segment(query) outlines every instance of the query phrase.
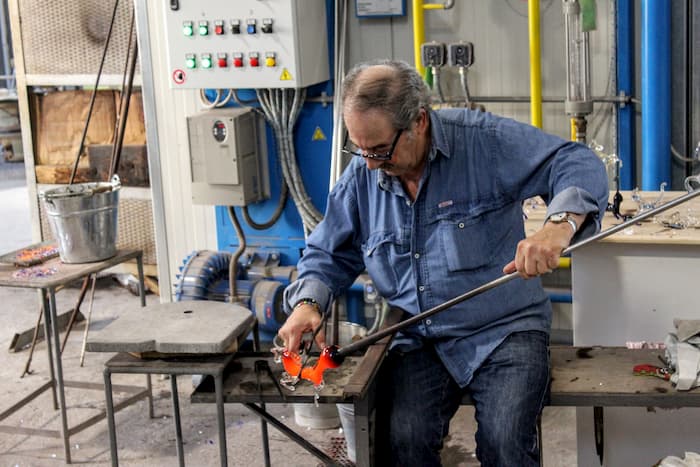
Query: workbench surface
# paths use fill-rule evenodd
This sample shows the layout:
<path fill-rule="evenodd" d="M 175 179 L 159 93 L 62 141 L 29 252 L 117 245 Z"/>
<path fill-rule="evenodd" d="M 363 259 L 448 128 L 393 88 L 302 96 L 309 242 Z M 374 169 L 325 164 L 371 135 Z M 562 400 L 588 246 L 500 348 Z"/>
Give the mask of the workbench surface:
<path fill-rule="evenodd" d="M 25 268 L 7 264 L 0 265 L 0 286 L 9 287 L 34 288 L 54 288 L 60 285 L 64 285 L 93 273 L 101 271 L 135 258 L 143 254 L 140 250 L 118 250 L 114 256 L 105 260 L 96 262 L 75 264 L 62 262 L 59 257 L 55 257 L 35 266 L 30 266 L 45 269 L 56 269 L 53 274 L 42 277 L 14 277 L 14 274 L 18 271 Z"/>
<path fill-rule="evenodd" d="M 652 218 L 631 226 L 599 241 L 607 243 L 648 244 L 693 245 L 700 245 L 700 226 L 681 229 L 670 228 L 656 222 Z M 546 206 L 541 202 L 526 202 L 523 208 L 527 217 L 526 224 L 526 234 L 531 235 L 542 227 L 546 213 Z M 667 219 L 676 211 L 680 217 L 692 216 L 700 221 L 700 196 L 664 212 L 658 216 L 659 220 Z M 623 200 L 621 212 L 632 214 L 636 212 L 637 204 L 632 199 L 632 191 L 622 191 Z M 602 225 L 602 231 L 624 222 L 614 217 L 611 212 L 606 212 Z M 678 191 L 665 192 L 660 204 L 665 203 L 686 194 L 686 192 Z M 661 192 L 639 192 L 642 199 L 646 201 L 656 200 Z M 611 190 L 609 200 L 615 195 Z"/>
<path fill-rule="evenodd" d="M 695 407 L 700 406 L 700 387 L 690 391 L 677 391 L 670 381 L 650 376 L 634 376 L 633 371 L 634 365 L 645 364 L 664 366 L 659 358 L 664 356 L 665 350 L 643 349 L 629 349 L 622 347 L 577 347 L 557 346 L 550 349 L 551 361 L 551 405 L 569 406 Z"/>

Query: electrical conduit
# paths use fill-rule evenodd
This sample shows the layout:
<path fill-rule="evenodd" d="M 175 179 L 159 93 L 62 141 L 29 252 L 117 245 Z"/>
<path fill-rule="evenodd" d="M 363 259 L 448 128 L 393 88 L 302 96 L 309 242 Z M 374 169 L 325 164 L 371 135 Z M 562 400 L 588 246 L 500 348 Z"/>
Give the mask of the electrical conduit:
<path fill-rule="evenodd" d="M 415 68 L 421 76 L 426 77 L 425 68 L 422 64 L 421 55 L 421 46 L 425 41 L 425 33 L 424 10 L 450 9 L 454 6 L 455 0 L 446 0 L 443 4 L 435 3 L 423 4 L 423 0 L 412 0 L 412 9 L 414 48 L 414 56 Z"/>

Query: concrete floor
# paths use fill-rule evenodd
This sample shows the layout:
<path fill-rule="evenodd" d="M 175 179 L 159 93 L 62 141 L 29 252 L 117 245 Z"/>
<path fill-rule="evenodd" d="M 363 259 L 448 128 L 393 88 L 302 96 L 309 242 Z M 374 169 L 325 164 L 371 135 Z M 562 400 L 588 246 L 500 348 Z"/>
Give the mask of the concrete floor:
<path fill-rule="evenodd" d="M 36 293 L 22 289 L 0 288 L 0 299 L 4 313 L 0 334 L 0 352 L 5 352 L 0 372 L 0 413 L 48 380 L 48 364 L 45 341 L 38 343 L 31 365 L 32 374 L 20 378 L 29 354 L 28 349 L 14 353 L 8 351 L 13 334 L 33 328 L 37 316 L 38 304 Z M 156 417 L 149 420 L 145 400 L 120 411 L 116 416 L 120 464 L 126 466 L 171 466 L 177 464 L 170 398 L 170 382 L 156 377 L 154 383 Z M 0 254 L 19 248 L 31 242 L 27 195 L 22 164 L 0 161 L 0 218 L 4 223 L 0 236 Z M 192 387 L 188 377 L 179 377 L 179 386 L 186 464 L 192 466 L 219 466 L 215 410 L 213 406 L 188 403 Z M 236 466 L 264 465 L 260 441 L 260 425 L 258 419 L 242 406 L 230 403 L 226 408 L 226 418 L 229 465 Z M 0 466 L 61 466 L 65 460 L 61 440 L 22 435 L 0 434 Z M 546 408 L 543 419 L 544 466 L 576 466 L 575 410 L 570 408 Z M 444 466 L 478 466 L 474 453 L 474 426 L 472 407 L 462 407 L 453 421 L 443 453 Z M 92 330 L 102 327 L 118 317 L 121 308 L 138 306 L 138 299 L 107 275 L 99 279 L 93 310 Z M 112 354 L 87 353 L 83 368 L 79 363 L 84 326 L 81 322 L 70 334 L 63 357 L 65 379 L 101 382 L 103 364 Z M 103 421 L 71 437 L 73 463 L 92 466 L 111 465 L 106 422 Z M 3 425 L 56 429 L 60 427 L 60 414 L 53 409 L 50 392 L 45 393 L 4 421 Z M 290 404 L 267 405 L 270 412 L 322 449 L 330 453 L 344 439 L 340 429 L 319 430 L 300 427 L 294 422 L 294 409 Z M 299 466 L 316 466 L 318 461 L 273 428 L 269 428 L 272 465 Z M 66 394 L 70 425 L 74 425 L 97 413 L 104 405 L 103 391 L 67 389 Z M 74 305 L 78 292 L 77 286 L 62 290 L 57 296 L 59 312 L 64 312 Z M 114 384 L 143 384 L 144 376 L 114 375 Z M 148 295 L 148 304 L 158 303 L 158 296 Z M 86 314 L 87 302 L 82 309 Z"/>

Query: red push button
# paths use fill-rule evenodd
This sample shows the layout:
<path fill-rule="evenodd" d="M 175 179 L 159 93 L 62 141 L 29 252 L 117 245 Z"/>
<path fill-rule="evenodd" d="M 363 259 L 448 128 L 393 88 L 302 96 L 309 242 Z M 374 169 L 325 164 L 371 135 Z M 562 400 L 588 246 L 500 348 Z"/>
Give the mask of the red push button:
<path fill-rule="evenodd" d="M 226 58 L 219 58 L 218 61 L 218 66 L 222 68 L 225 67 L 227 67 L 227 62 Z"/>
<path fill-rule="evenodd" d="M 239 57 L 235 57 L 237 58 L 234 58 L 233 63 L 234 67 L 243 67 L 243 59 Z"/>
<path fill-rule="evenodd" d="M 250 60 L 250 66 L 253 67 L 257 67 L 260 65 L 259 60 L 257 57 L 251 57 Z"/>
<path fill-rule="evenodd" d="M 216 25 L 215 28 L 215 34 L 218 35 L 223 35 L 224 33 L 224 26 L 222 25 Z"/>

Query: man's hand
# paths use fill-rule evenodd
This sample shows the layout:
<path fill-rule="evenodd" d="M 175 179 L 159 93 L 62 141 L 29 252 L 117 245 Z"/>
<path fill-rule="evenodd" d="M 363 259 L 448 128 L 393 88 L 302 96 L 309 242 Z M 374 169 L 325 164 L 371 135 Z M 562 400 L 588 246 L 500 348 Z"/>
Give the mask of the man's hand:
<path fill-rule="evenodd" d="M 316 307 L 310 304 L 299 304 L 288 317 L 284 324 L 278 332 L 278 334 L 284 343 L 285 348 L 290 351 L 298 353 L 301 342 L 302 335 L 307 332 L 313 332 L 320 324 L 322 319 Z M 322 328 L 316 336 L 316 342 L 320 349 L 325 348 L 325 333 Z"/>
<path fill-rule="evenodd" d="M 502 269 L 506 275 L 517 271 L 523 278 L 527 279 L 551 272 L 558 267 L 559 259 L 562 251 L 569 245 L 574 233 L 569 223 L 565 222 L 558 224 L 547 222 L 539 231 L 518 243 L 515 258 Z M 574 215 L 577 224 L 581 225 L 586 216 L 583 215 Z"/>

